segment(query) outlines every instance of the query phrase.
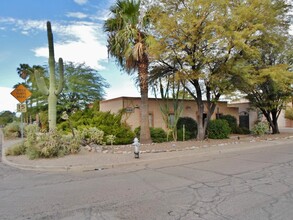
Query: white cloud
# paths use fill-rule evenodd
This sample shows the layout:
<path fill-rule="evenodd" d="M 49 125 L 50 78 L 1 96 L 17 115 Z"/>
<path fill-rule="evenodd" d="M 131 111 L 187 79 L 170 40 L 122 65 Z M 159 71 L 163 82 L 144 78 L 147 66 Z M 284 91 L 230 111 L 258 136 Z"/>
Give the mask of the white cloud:
<path fill-rule="evenodd" d="M 88 0 L 74 0 L 74 2 L 80 5 L 86 4 Z"/>
<path fill-rule="evenodd" d="M 61 56 L 65 62 L 70 61 L 78 63 L 84 63 L 87 65 L 97 69 L 104 69 L 99 63 L 99 61 L 104 61 L 108 59 L 106 44 L 99 37 L 103 34 L 100 26 L 93 23 L 86 23 L 82 22 L 80 23 L 75 23 L 71 25 L 64 27 L 60 27 L 58 24 L 58 29 L 55 33 L 59 34 L 64 41 L 62 42 L 55 37 L 54 47 L 55 49 L 55 57 L 56 61 Z M 47 45 L 33 50 L 37 57 L 48 57 L 48 52 Z M 54 35 L 54 29 L 53 32 Z"/>
<path fill-rule="evenodd" d="M 65 15 L 68 17 L 71 17 L 81 19 L 89 17 L 85 14 L 81 12 L 69 12 Z"/>
<path fill-rule="evenodd" d="M 0 88 L 1 99 L 0 102 L 0 112 L 5 111 L 7 111 L 16 112 L 17 104 L 18 103 L 20 103 L 10 94 L 13 90 L 13 88 L 1 87 Z"/>

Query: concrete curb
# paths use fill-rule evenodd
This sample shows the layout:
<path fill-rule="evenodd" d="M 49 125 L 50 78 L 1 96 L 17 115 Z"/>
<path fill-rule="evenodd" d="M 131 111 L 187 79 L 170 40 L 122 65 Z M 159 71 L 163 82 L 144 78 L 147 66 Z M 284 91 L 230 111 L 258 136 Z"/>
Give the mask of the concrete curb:
<path fill-rule="evenodd" d="M 248 142 L 240 142 L 236 145 L 237 144 L 223 144 L 216 146 L 210 146 L 201 148 L 184 150 L 180 151 L 167 152 L 155 153 L 161 156 L 151 159 L 144 159 L 142 158 L 135 161 L 99 164 L 87 165 L 68 165 L 63 166 L 59 165 L 45 166 L 22 164 L 12 162 L 7 159 L 5 155 L 5 150 L 8 146 L 2 145 L 2 162 L 7 165 L 20 169 L 27 170 L 41 171 L 56 172 L 62 172 L 77 171 L 81 172 L 88 171 L 94 171 L 107 169 L 127 166 L 134 165 L 138 165 L 147 164 L 151 162 L 162 160 L 167 160 L 185 157 L 193 157 L 196 155 L 198 156 L 206 154 L 215 154 L 233 152 L 241 150 L 248 150 L 254 148 L 262 148 L 268 146 L 268 144 L 278 146 L 289 140 L 292 144 L 293 136 L 288 136 L 290 137 L 279 139 L 275 139 L 257 142 L 249 142 L 254 144 L 250 147 Z"/>

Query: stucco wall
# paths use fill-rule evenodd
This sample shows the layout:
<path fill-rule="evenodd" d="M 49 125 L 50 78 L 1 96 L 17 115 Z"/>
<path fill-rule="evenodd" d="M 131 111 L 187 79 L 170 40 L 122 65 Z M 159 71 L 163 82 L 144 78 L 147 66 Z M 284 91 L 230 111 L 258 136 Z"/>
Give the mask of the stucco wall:
<path fill-rule="evenodd" d="M 131 127 L 133 129 L 139 126 L 140 122 L 140 98 L 128 97 L 122 97 L 113 99 L 100 102 L 100 111 L 110 111 L 116 113 L 123 108 L 126 109 L 126 113 L 123 118 Z M 159 100 L 150 97 L 149 101 L 150 127 L 159 127 L 165 130 L 167 129 L 166 125 L 163 119 L 161 111 L 160 106 L 163 106 L 164 102 L 159 99 Z M 197 120 L 198 109 L 195 100 L 186 100 L 182 101 L 183 108 L 181 117 L 190 117 Z M 216 119 L 216 113 L 225 115 L 229 114 L 234 116 L 238 120 L 238 107 L 228 107 L 226 102 L 219 102 L 217 106 L 214 114 L 211 119 Z M 173 107 L 172 100 L 168 100 L 168 105 L 170 110 L 169 112 L 170 114 L 174 113 Z"/>

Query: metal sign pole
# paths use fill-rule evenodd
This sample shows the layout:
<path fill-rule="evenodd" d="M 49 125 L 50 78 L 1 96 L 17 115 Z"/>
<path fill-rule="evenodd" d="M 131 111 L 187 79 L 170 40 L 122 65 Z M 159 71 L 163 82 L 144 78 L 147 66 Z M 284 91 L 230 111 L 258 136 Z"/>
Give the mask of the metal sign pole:
<path fill-rule="evenodd" d="M 23 133 L 24 131 L 23 126 L 24 128 L 23 123 L 23 112 L 21 112 L 21 138 L 23 141 Z"/>

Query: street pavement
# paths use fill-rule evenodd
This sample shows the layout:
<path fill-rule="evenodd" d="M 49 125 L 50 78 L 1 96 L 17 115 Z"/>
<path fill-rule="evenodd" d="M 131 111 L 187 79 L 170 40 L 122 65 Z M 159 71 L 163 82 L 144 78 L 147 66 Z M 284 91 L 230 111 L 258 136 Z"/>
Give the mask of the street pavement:
<path fill-rule="evenodd" d="M 293 215 L 293 137 L 289 138 L 227 145 L 213 146 L 198 149 L 175 152 L 142 154 L 140 159 L 134 159 L 133 154 L 95 154 L 73 155 L 68 163 L 66 157 L 61 160 L 57 159 L 37 160 L 33 164 L 28 164 L 29 160 L 21 160 L 13 161 L 3 156 L 5 162 L 9 161 L 16 168 L 0 163 L 0 219 L 59 219 L 63 220 L 98 219 L 121 220 L 125 219 L 134 220 L 169 220 L 252 220 L 256 219 L 265 220 L 291 220 Z M 16 141 L 4 141 L 3 148 L 10 146 Z"/>

